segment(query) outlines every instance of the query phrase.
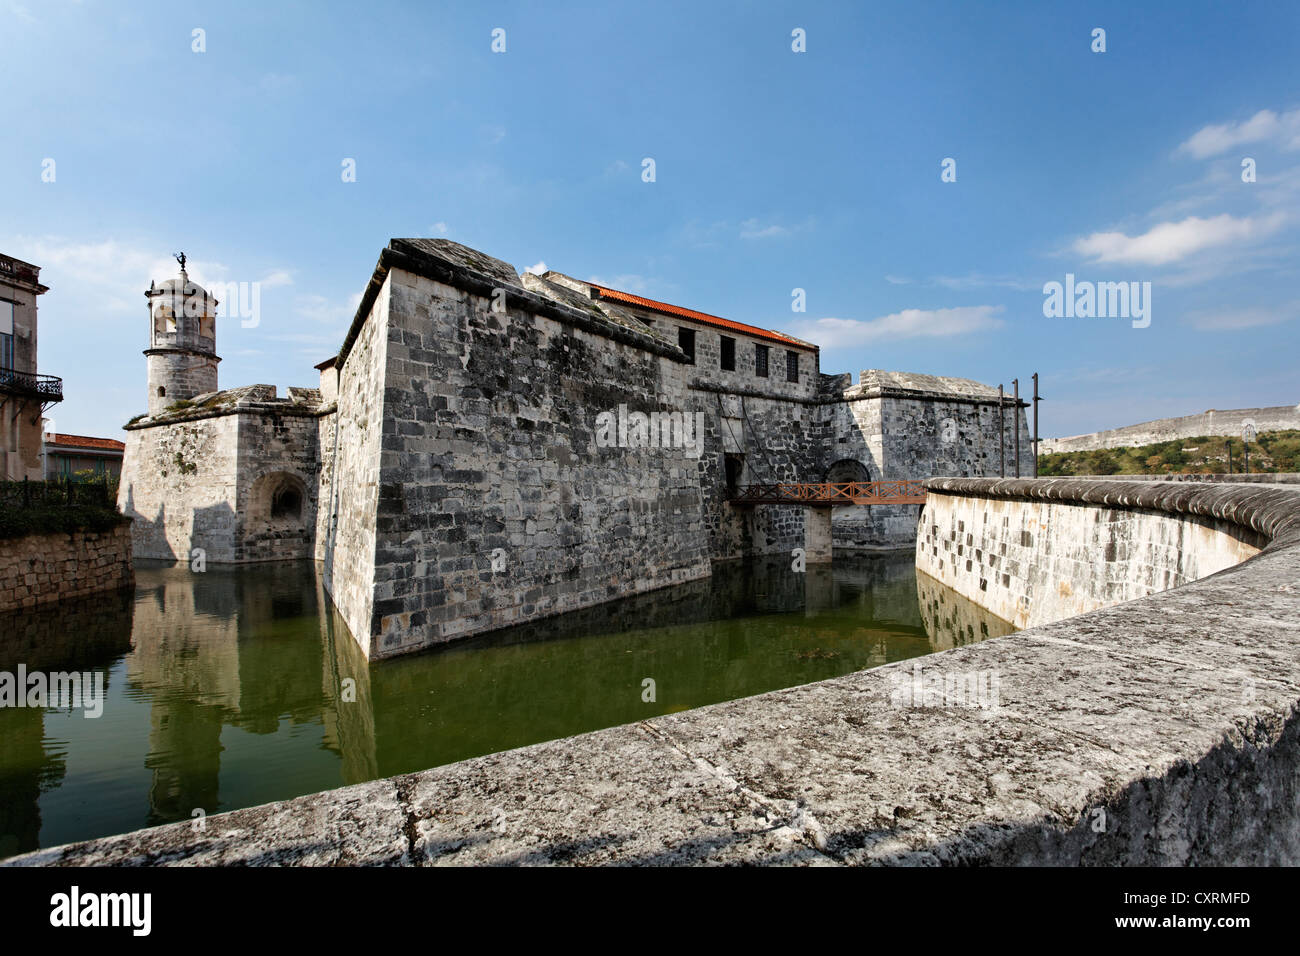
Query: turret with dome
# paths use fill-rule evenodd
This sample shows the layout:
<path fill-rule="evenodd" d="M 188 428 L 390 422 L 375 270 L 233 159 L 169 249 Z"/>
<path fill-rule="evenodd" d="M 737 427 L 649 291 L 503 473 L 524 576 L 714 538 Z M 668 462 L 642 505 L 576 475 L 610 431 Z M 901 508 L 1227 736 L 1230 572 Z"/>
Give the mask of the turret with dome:
<path fill-rule="evenodd" d="M 153 283 L 146 292 L 150 322 L 150 347 L 146 349 L 148 382 L 148 414 L 152 417 L 165 411 L 174 403 L 217 390 L 219 357 L 215 351 L 215 328 L 218 300 L 189 278 L 186 268 L 186 256 L 182 253 L 176 256 L 181 268 L 179 277 Z"/>

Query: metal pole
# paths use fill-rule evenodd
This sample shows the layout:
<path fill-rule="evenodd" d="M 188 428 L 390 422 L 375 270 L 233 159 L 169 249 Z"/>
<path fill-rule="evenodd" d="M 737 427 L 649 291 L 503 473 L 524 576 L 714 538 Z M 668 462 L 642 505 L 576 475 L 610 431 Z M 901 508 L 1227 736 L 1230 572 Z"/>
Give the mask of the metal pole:
<path fill-rule="evenodd" d="M 1020 400 L 1019 396 L 1018 377 L 1013 382 L 1013 391 L 1014 399 L 1013 403 L 1014 459 L 1014 469 L 1015 477 L 1020 478 L 1020 444 L 1019 421 Z"/>
<path fill-rule="evenodd" d="M 1003 385 L 999 383 L 999 473 L 1000 477 L 1005 477 L 1004 424 L 1004 414 L 1003 410 L 1004 390 Z"/>
<path fill-rule="evenodd" d="M 1039 416 L 1038 405 L 1040 398 L 1038 389 L 1039 383 L 1039 375 L 1035 372 L 1032 377 L 1033 381 L 1033 415 L 1034 419 L 1033 438 L 1034 470 L 1034 477 L 1038 477 L 1039 473 L 1038 467 L 1039 445 Z"/>

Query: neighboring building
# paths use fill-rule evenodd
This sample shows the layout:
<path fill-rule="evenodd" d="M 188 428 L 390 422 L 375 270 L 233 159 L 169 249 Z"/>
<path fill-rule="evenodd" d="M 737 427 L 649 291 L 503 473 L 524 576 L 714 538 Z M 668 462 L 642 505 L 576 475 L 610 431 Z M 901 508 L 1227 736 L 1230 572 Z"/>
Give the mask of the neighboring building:
<path fill-rule="evenodd" d="M 1022 475 L 1033 471 L 1024 411 L 986 385 L 960 379 L 867 370 L 860 378 L 820 373 L 818 346 L 790 336 L 549 272 L 519 275 L 510 265 L 445 239 L 393 239 L 381 255 L 338 355 L 318 365 L 319 388 L 290 388 L 284 399 L 269 384 L 218 390 L 214 299 L 185 276 L 150 288 L 147 416 L 129 423 L 118 503 L 133 522 L 135 556 L 221 562 L 313 558 L 321 562 L 324 585 L 363 652 L 374 659 L 706 576 L 713 561 L 801 549 L 814 520 L 798 505 L 732 505 L 729 490 L 737 485 L 999 474 L 999 446 L 1009 475 L 1018 433 Z M 905 547 L 915 540 L 918 505 L 846 508 L 833 527 L 837 546 Z"/>
<path fill-rule="evenodd" d="M 0 254 L 0 480 L 42 479 L 44 470 L 42 458 L 42 419 L 45 409 L 62 400 L 62 379 L 38 373 L 37 354 L 38 335 L 37 298 L 49 290 L 39 282 L 40 267 Z"/>
<path fill-rule="evenodd" d="M 80 473 L 87 473 L 95 477 L 107 476 L 116 481 L 121 471 L 125 443 L 117 440 L 55 433 L 45 433 L 45 474 L 46 478 L 75 476 Z"/>

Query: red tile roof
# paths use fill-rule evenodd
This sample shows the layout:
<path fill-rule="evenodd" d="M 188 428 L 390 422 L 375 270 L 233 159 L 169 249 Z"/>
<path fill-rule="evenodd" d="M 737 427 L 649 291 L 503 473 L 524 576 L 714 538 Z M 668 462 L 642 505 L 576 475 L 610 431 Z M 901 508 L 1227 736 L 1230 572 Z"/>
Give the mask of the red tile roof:
<path fill-rule="evenodd" d="M 701 323 L 742 333 L 748 335 L 766 339 L 802 349 L 817 351 L 817 346 L 771 331 L 708 314 L 642 297 L 592 283 L 587 283 L 595 289 L 600 297 L 654 311 L 685 318 Z"/>
<path fill-rule="evenodd" d="M 48 437 L 47 443 L 74 447 L 124 451 L 125 444 L 117 440 L 55 433 L 51 433 Z"/>

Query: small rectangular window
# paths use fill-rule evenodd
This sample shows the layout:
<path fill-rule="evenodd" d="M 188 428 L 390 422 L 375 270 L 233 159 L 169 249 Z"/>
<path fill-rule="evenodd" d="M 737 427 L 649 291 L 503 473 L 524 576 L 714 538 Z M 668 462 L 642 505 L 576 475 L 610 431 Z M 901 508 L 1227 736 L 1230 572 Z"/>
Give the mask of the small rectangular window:
<path fill-rule="evenodd" d="M 694 365 L 695 359 L 695 331 L 684 327 L 678 327 L 678 334 L 679 346 L 686 355 L 689 362 Z"/>
<path fill-rule="evenodd" d="M 759 377 L 768 377 L 769 371 L 769 347 L 764 345 L 755 345 L 755 374 Z"/>
<path fill-rule="evenodd" d="M 726 336 L 721 336 L 720 366 L 722 370 L 735 371 L 735 346 L 736 342 L 734 338 Z"/>
<path fill-rule="evenodd" d="M 787 382 L 797 383 L 799 380 L 799 356 L 797 352 L 787 350 L 786 355 L 786 376 Z"/>
<path fill-rule="evenodd" d="M 4 334 L 0 333 L 0 369 L 5 370 L 12 370 L 14 367 L 14 355 L 13 336 L 9 334 Z"/>

